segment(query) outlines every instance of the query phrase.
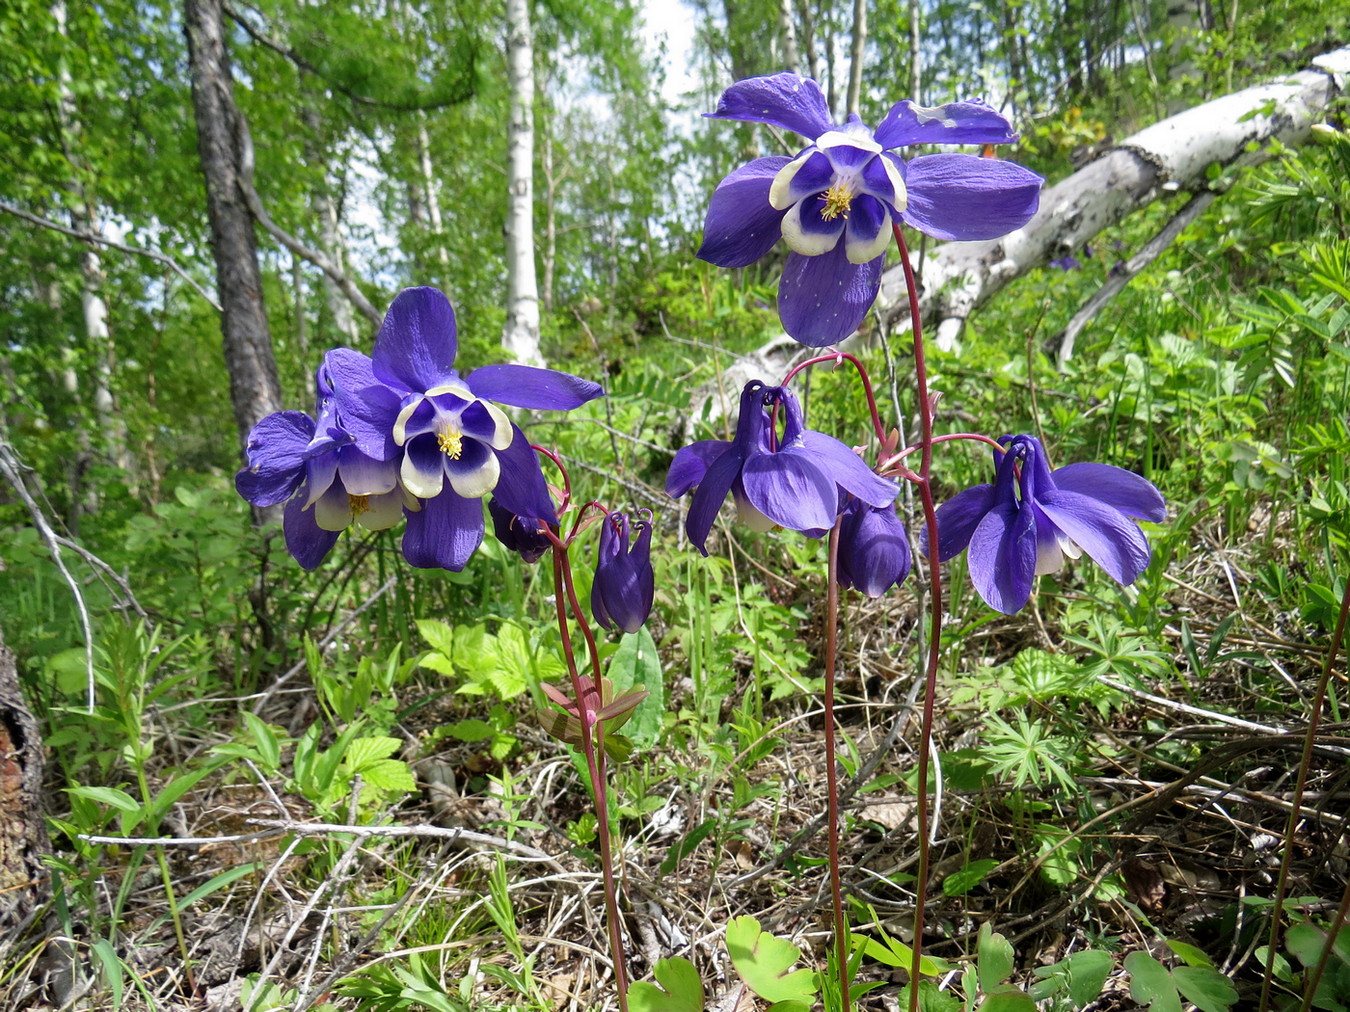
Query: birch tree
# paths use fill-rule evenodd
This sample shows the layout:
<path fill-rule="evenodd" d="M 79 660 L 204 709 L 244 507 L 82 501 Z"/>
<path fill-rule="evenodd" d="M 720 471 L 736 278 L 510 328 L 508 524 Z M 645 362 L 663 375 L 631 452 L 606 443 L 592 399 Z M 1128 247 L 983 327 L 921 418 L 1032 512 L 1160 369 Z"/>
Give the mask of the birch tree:
<path fill-rule="evenodd" d="M 542 366 L 543 360 L 539 346 L 540 324 L 539 298 L 534 254 L 533 201 L 534 94 L 532 30 L 528 0 L 507 0 L 507 45 L 510 97 L 510 120 L 508 136 L 508 209 L 506 224 L 507 287 L 506 319 L 502 340 L 503 346 L 514 361 Z"/>

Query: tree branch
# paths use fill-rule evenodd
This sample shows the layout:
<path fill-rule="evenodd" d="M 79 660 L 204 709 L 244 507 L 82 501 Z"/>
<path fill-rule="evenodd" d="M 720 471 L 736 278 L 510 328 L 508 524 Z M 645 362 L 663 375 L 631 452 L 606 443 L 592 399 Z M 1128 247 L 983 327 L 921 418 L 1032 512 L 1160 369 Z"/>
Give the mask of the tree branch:
<path fill-rule="evenodd" d="M 1072 355 L 1076 337 L 1112 298 L 1126 287 L 1130 281 L 1158 258 L 1177 238 L 1214 200 L 1217 194 L 1214 190 L 1206 190 L 1192 196 L 1186 204 L 1135 256 L 1113 271 L 1101 288 L 1083 303 L 1062 331 L 1051 340 L 1050 345 L 1058 344 L 1058 370 L 1063 372 Z"/>
<path fill-rule="evenodd" d="M 272 220 L 263 205 L 253 183 L 255 161 L 253 144 L 247 124 L 241 114 L 238 125 L 239 133 L 240 158 L 238 184 L 249 211 L 262 227 L 289 251 L 319 268 L 343 293 L 355 307 L 377 328 L 381 325 L 383 318 L 346 273 L 341 270 L 324 254 L 305 245 L 298 239 L 282 229 Z"/>
<path fill-rule="evenodd" d="M 218 313 L 223 311 L 217 301 L 174 260 L 165 254 L 150 250 L 121 243 L 96 233 L 71 228 L 24 210 L 0 199 L 0 209 L 22 219 L 92 245 L 101 245 L 124 252 L 149 258 L 165 265 L 185 280 Z"/>

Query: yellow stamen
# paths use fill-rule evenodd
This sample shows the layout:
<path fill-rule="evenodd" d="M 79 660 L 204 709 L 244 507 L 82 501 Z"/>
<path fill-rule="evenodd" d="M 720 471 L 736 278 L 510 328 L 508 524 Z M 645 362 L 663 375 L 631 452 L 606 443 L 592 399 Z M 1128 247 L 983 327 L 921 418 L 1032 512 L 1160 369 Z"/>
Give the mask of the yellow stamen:
<path fill-rule="evenodd" d="M 439 448 L 452 459 L 458 460 L 461 456 L 463 448 L 462 434 L 451 425 L 447 425 L 437 436 Z"/>
<path fill-rule="evenodd" d="M 828 221 L 841 215 L 847 219 L 854 191 L 846 182 L 836 182 L 822 195 L 821 199 L 824 205 L 820 212 L 822 218 Z"/>
<path fill-rule="evenodd" d="M 366 513 L 370 508 L 369 495 L 355 495 L 348 493 L 348 500 L 349 509 L 354 517 Z"/>

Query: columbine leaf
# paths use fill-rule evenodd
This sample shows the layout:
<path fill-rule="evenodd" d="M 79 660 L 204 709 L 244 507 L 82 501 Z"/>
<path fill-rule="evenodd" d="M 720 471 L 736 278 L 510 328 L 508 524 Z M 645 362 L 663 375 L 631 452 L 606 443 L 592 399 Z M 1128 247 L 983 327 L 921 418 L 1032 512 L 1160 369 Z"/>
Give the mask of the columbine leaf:
<path fill-rule="evenodd" d="M 653 973 L 661 987 L 645 982 L 637 982 L 631 985 L 627 995 L 630 1012 L 704 1012 L 704 990 L 697 970 L 690 961 L 680 957 L 658 960 Z"/>
<path fill-rule="evenodd" d="M 1135 951 L 1125 956 L 1124 965 L 1130 976 L 1130 995 L 1137 1001 L 1147 1004 L 1151 1012 L 1181 1012 L 1181 1001 L 1171 975 L 1166 968 L 1147 952 Z"/>
<path fill-rule="evenodd" d="M 1002 934 L 993 932 L 990 925 L 987 921 L 980 929 L 977 945 L 978 975 L 980 987 L 987 992 L 1007 979 L 1012 973 L 1014 962 L 1014 953 L 1012 945 Z"/>
<path fill-rule="evenodd" d="M 1113 965 L 1113 960 L 1109 953 L 1099 950 L 1087 950 L 1072 954 L 1067 961 L 1069 978 L 1069 989 L 1070 997 L 1077 1006 L 1084 1006 L 1100 995 Z"/>
<path fill-rule="evenodd" d="M 980 1012 L 1036 1012 L 1036 1004 L 1025 992 L 1015 991 L 1001 992 L 989 995 L 980 1006 Z"/>
<path fill-rule="evenodd" d="M 792 1001 L 813 1002 L 816 992 L 810 969 L 789 970 L 801 956 L 799 949 L 790 942 L 763 931 L 755 917 L 746 915 L 732 919 L 728 924 L 726 934 L 727 949 L 734 967 L 750 989 L 758 996 L 769 1002 Z"/>
<path fill-rule="evenodd" d="M 1238 1001 L 1238 992 L 1228 978 L 1210 967 L 1182 966 L 1172 970 L 1172 978 L 1181 995 L 1203 1012 L 1224 1012 Z"/>

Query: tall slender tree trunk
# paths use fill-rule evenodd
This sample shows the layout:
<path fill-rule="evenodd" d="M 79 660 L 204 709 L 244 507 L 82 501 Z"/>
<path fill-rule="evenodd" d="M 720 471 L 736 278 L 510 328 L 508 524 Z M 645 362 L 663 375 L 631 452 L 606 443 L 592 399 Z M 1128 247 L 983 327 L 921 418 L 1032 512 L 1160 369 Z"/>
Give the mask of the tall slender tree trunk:
<path fill-rule="evenodd" d="M 240 115 L 233 98 L 231 69 L 224 38 L 221 0 L 185 0 L 184 9 L 194 110 L 198 134 L 198 147 L 205 181 L 213 251 L 216 262 L 218 296 L 222 309 L 222 340 L 240 446 L 245 445 L 249 430 L 264 416 L 281 408 L 279 383 L 263 297 L 254 224 L 240 187 Z"/>
<path fill-rule="evenodd" d="M 103 296 L 106 280 L 97 246 L 87 245 L 81 256 L 81 304 L 85 341 L 94 365 L 92 405 L 102 444 L 118 467 L 129 473 L 133 462 L 127 448 L 126 426 L 115 405 L 112 390 L 115 357 L 107 304 Z M 95 236 L 101 233 L 94 196 L 85 184 L 89 174 L 78 146 L 82 129 L 69 68 L 63 58 L 58 68 L 58 113 L 66 156 L 73 169 L 72 189 L 76 198 L 71 209 L 72 227 Z M 64 0 L 56 0 L 51 9 L 59 34 L 67 37 L 67 6 Z"/>
<path fill-rule="evenodd" d="M 860 94 L 867 33 L 867 0 L 854 0 L 850 70 L 847 97 L 847 112 L 851 115 L 860 114 Z"/>
<path fill-rule="evenodd" d="M 506 245 L 508 282 L 506 319 L 502 342 L 510 357 L 521 363 L 543 365 L 539 346 L 540 316 L 534 249 L 533 209 L 533 110 L 534 94 L 532 33 L 528 0 L 507 0 L 507 44 L 511 99 L 508 139 L 508 211 L 506 227 Z"/>
<path fill-rule="evenodd" d="M 792 0 L 780 0 L 779 16 L 783 58 L 782 63 L 785 70 L 795 73 L 799 73 L 800 67 L 796 28 L 793 13 L 793 5 Z"/>
<path fill-rule="evenodd" d="M 421 190 L 430 227 L 436 237 L 435 250 L 439 265 L 443 268 L 448 267 L 449 261 L 448 254 L 443 241 L 444 227 L 430 149 L 430 142 L 427 127 L 427 116 L 425 110 L 418 110 L 417 115 L 416 145 L 421 176 Z"/>

